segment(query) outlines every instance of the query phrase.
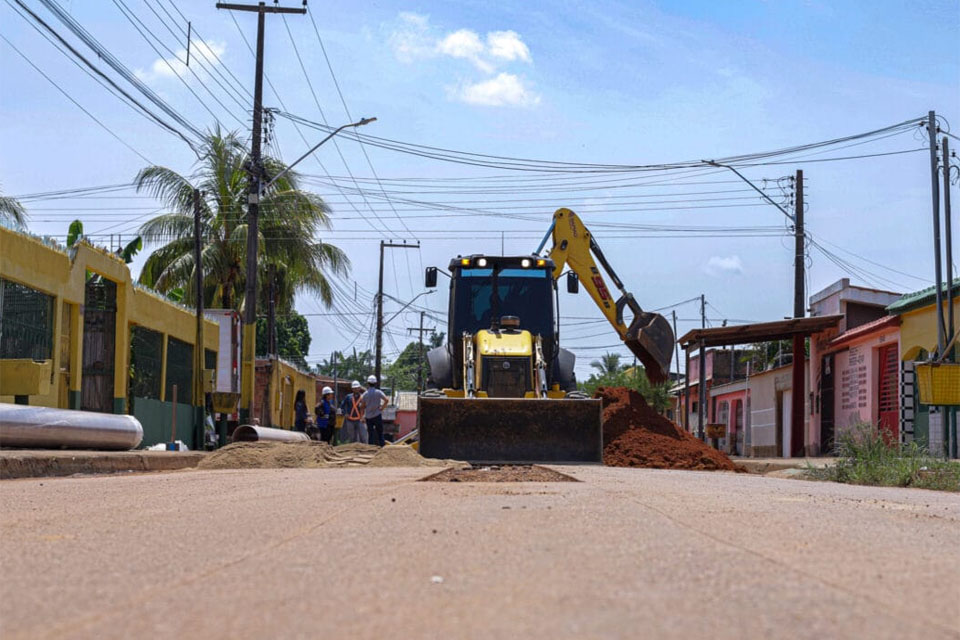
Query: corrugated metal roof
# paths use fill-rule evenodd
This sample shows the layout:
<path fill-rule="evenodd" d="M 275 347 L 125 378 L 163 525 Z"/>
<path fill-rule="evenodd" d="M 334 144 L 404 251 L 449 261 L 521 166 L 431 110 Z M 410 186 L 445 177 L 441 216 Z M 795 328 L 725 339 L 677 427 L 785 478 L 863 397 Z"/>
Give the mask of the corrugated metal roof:
<path fill-rule="evenodd" d="M 838 325 L 843 316 L 838 315 L 792 318 L 778 321 L 702 329 L 695 329 L 690 331 L 677 341 L 685 348 L 696 347 L 702 339 L 705 346 L 726 346 L 789 338 L 795 335 L 806 336 Z"/>
<path fill-rule="evenodd" d="M 885 316 L 874 321 L 858 326 L 843 333 L 831 340 L 829 344 L 832 347 L 837 346 L 869 334 L 874 331 L 891 326 L 899 326 L 900 322 L 899 316 L 893 315 Z"/>
<path fill-rule="evenodd" d="M 886 308 L 891 314 L 900 314 L 925 306 L 934 304 L 936 296 L 935 286 L 931 286 L 926 288 L 912 293 L 906 294 Z M 953 279 L 952 288 L 955 294 L 960 293 L 960 277 Z M 941 286 L 941 291 L 945 298 L 949 288 L 945 281 Z"/>

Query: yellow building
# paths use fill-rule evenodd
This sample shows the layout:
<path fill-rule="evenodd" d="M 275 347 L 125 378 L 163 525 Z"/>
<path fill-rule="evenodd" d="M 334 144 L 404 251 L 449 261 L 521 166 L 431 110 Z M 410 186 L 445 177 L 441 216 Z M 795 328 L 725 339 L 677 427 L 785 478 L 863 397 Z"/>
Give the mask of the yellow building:
<path fill-rule="evenodd" d="M 135 283 L 126 264 L 116 255 L 82 241 L 68 250 L 52 242 L 0 227 L 0 402 L 27 402 L 35 405 L 136 415 L 145 428 L 144 446 L 169 439 L 173 434 L 174 392 L 176 396 L 176 436 L 195 447 L 198 432 L 197 409 L 203 402 L 201 369 L 215 369 L 219 330 L 215 322 L 204 320 L 204 353 L 196 352 L 197 324 L 195 312 Z"/>

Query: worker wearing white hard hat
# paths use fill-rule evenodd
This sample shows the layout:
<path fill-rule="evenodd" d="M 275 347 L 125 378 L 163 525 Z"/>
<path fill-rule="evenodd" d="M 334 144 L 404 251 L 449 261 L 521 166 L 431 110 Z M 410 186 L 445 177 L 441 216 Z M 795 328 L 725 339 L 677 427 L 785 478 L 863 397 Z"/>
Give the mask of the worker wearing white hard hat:
<path fill-rule="evenodd" d="M 354 380 L 351 384 L 351 393 L 342 402 L 340 408 L 344 418 L 340 436 L 340 440 L 345 443 L 354 442 L 361 442 L 366 444 L 368 441 L 366 424 L 363 419 L 363 413 L 362 386 L 359 381 Z"/>
<path fill-rule="evenodd" d="M 362 402 L 370 443 L 380 446 L 384 446 L 383 423 L 382 412 L 389 402 L 387 396 L 376 386 L 378 381 L 376 376 L 372 375 L 367 377 L 368 388 L 364 393 Z"/>
<path fill-rule="evenodd" d="M 322 389 L 320 402 L 315 406 L 315 423 L 322 441 L 330 443 L 335 430 L 336 422 L 336 414 L 333 402 L 333 398 L 334 394 L 332 388 L 326 386 Z"/>

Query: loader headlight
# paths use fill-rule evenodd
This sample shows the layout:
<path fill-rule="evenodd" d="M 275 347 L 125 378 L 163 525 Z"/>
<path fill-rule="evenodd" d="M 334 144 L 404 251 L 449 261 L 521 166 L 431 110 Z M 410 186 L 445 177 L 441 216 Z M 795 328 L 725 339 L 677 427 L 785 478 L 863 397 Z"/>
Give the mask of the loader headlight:
<path fill-rule="evenodd" d="M 470 259 L 468 258 L 461 258 L 460 262 L 462 266 L 469 266 L 470 264 Z"/>
<path fill-rule="evenodd" d="M 487 266 L 487 259 L 482 257 L 477 260 L 477 266 L 481 267 L 482 268 Z"/>
<path fill-rule="evenodd" d="M 542 267 L 546 265 L 546 260 L 544 259 L 537 259 L 536 263 L 538 267 Z"/>
<path fill-rule="evenodd" d="M 528 268 L 532 265 L 530 259 L 525 258 L 521 260 L 521 266 L 524 268 Z"/>

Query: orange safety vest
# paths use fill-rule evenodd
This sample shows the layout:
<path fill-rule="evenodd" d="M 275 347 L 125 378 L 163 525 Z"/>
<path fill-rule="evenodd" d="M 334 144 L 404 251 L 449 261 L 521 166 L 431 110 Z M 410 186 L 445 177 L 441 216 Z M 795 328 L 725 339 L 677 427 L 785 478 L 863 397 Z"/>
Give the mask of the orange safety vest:
<path fill-rule="evenodd" d="M 359 406 L 359 402 L 360 398 L 352 394 L 351 394 L 349 398 L 351 405 L 350 411 L 348 412 L 347 419 L 356 421 L 361 419 L 361 415 Z"/>

